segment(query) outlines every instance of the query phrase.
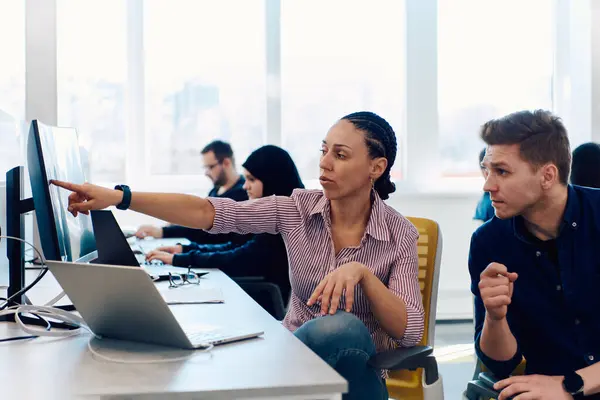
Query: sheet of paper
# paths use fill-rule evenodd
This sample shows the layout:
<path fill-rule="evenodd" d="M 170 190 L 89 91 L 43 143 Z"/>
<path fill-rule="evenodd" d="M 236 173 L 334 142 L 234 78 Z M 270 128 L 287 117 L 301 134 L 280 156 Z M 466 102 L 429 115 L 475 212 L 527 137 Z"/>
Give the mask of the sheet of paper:
<path fill-rule="evenodd" d="M 188 284 L 183 285 L 176 288 L 170 288 L 166 287 L 158 289 L 168 305 L 181 304 L 191 304 L 214 303 L 224 303 L 224 297 L 220 288 L 202 282 L 200 285 Z"/>

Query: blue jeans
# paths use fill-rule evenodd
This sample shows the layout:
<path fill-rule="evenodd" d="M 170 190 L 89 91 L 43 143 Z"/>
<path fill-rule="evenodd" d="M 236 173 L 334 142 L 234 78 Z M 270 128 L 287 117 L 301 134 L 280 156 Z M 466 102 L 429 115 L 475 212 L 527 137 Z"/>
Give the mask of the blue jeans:
<path fill-rule="evenodd" d="M 299 339 L 347 380 L 349 384 L 349 392 L 342 397 L 346 400 L 363 399 L 375 400 L 382 399 L 388 399 L 388 393 L 384 382 L 380 375 L 380 371 L 369 366 L 367 362 L 371 356 L 375 354 L 375 346 L 368 330 L 362 321 L 352 314 L 344 311 L 339 311 L 335 314 L 316 318 L 304 324 L 293 333 Z"/>

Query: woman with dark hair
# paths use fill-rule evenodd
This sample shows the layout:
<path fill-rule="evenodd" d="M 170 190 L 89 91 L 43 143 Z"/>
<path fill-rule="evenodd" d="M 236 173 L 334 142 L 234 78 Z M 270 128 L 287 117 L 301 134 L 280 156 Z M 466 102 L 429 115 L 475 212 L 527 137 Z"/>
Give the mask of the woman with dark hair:
<path fill-rule="evenodd" d="M 600 144 L 589 142 L 580 145 L 573 151 L 572 158 L 572 162 L 570 180 L 571 184 L 581 186 L 595 188 L 600 188 Z"/>
<path fill-rule="evenodd" d="M 254 235 L 245 243 L 202 244 L 192 243 L 188 245 L 181 245 L 161 247 L 147 254 L 147 260 L 159 259 L 166 264 L 183 267 L 218 268 L 232 278 L 247 277 L 262 277 L 264 281 L 273 283 L 279 287 L 284 303 L 288 300 L 290 292 L 289 268 L 285 245 L 280 234 L 263 233 Z M 245 181 L 244 186 L 250 200 L 269 196 L 290 196 L 294 189 L 304 188 L 295 164 L 286 150 L 271 144 L 255 150 L 243 164 Z M 248 293 L 262 306 L 273 315 L 275 311 L 270 303 L 270 298 L 261 293 Z"/>
<path fill-rule="evenodd" d="M 89 184 L 79 185 L 62 182 L 52 182 L 71 191 L 69 209 L 74 214 L 116 205 L 121 208 L 129 208 L 173 223 L 182 224 L 214 232 L 263 233 L 281 233 L 287 249 L 292 289 L 290 304 L 283 324 L 349 382 L 349 390 L 344 399 L 388 399 L 385 384 L 386 371 L 377 371 L 368 364 L 369 358 L 378 351 L 414 346 L 421 340 L 424 327 L 424 314 L 418 278 L 417 230 L 407 219 L 383 202 L 396 189 L 390 178 L 390 171 L 396 157 L 397 147 L 395 133 L 387 121 L 372 112 L 356 112 L 343 117 L 331 127 L 321 144 L 320 180 L 323 190 L 294 190 L 291 196 L 270 196 L 244 202 L 177 194 L 131 192 L 125 186 L 122 192 Z"/>

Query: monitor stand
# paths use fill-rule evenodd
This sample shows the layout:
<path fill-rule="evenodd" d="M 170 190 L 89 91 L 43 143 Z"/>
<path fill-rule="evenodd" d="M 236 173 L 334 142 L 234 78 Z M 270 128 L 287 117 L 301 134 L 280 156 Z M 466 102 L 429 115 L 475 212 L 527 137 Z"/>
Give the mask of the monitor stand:
<path fill-rule="evenodd" d="M 33 198 L 23 198 L 24 194 L 24 170 L 23 166 L 18 166 L 13 168 L 6 173 L 6 215 L 7 219 L 6 223 L 7 231 L 5 235 L 23 239 L 25 235 L 25 228 L 24 215 L 34 210 L 34 205 Z M 24 243 L 20 241 L 10 239 L 6 239 L 7 256 L 9 263 L 9 286 L 7 292 L 7 298 L 13 296 L 25 287 L 25 260 Z M 46 326 L 45 321 L 32 317 L 20 316 L 21 320 L 27 324 Z M 30 303 L 26 295 L 22 294 L 14 298 L 10 303 L 26 304 Z M 0 321 L 15 321 L 14 314 L 0 316 Z M 54 322 L 50 322 L 52 327 L 63 328 L 73 328 L 69 325 Z M 74 310 L 72 306 L 57 307 L 57 308 Z"/>

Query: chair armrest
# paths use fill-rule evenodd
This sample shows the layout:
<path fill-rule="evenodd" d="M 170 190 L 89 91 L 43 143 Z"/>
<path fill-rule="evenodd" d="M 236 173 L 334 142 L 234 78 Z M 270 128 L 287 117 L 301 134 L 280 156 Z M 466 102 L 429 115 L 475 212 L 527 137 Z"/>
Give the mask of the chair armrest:
<path fill-rule="evenodd" d="M 466 397 L 470 400 L 477 400 L 482 397 L 488 399 L 490 398 L 497 399 L 500 394 L 500 392 L 494 389 L 493 390 L 493 385 L 500 380 L 491 373 L 489 372 L 482 372 L 478 374 L 478 379 L 468 382 L 467 386 Z M 514 398 L 510 397 L 509 400 Z"/>
<path fill-rule="evenodd" d="M 480 380 L 472 380 L 474 381 L 469 381 L 467 385 L 466 396 L 468 400 L 478 400 L 482 398 L 487 399 L 497 399 L 499 395 L 499 392 L 491 388 Z"/>
<path fill-rule="evenodd" d="M 415 370 L 422 367 L 425 371 L 425 380 L 428 385 L 435 383 L 439 377 L 437 363 L 434 356 L 432 355 L 433 349 L 429 346 L 417 346 L 409 348 L 400 348 L 379 353 L 371 357 L 368 364 L 376 368 L 390 370 Z"/>

